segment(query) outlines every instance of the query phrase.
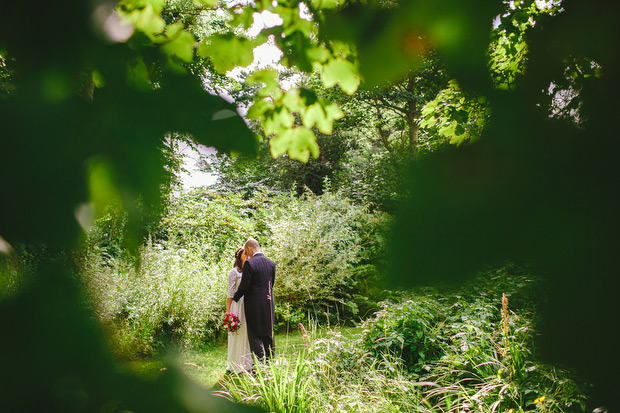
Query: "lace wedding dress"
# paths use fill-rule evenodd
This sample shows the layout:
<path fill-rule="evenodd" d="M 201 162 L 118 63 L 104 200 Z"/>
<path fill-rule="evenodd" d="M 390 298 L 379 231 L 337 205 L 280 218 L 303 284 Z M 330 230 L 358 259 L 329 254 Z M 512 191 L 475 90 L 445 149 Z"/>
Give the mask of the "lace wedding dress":
<path fill-rule="evenodd" d="M 247 328 L 244 310 L 244 298 L 242 297 L 238 302 L 232 301 L 230 309 L 230 313 L 237 315 L 240 321 L 240 326 L 234 333 L 228 332 L 228 365 L 227 370 L 237 373 L 250 370 L 252 366 L 252 359 L 247 332 Z M 242 274 L 234 267 L 230 272 L 228 278 L 228 292 L 227 297 L 232 299 L 242 279 Z"/>

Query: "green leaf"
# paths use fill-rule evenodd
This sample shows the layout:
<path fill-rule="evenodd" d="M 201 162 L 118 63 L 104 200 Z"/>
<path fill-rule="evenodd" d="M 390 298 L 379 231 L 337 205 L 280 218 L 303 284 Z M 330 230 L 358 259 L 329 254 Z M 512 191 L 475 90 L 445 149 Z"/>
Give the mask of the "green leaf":
<path fill-rule="evenodd" d="M 194 5 L 198 7 L 209 7 L 211 8 L 216 6 L 218 0 L 194 0 Z"/>
<path fill-rule="evenodd" d="M 164 7 L 167 0 L 143 0 L 152 6 L 154 11 L 159 15 L 163 12 Z"/>
<path fill-rule="evenodd" d="M 306 127 L 310 128 L 316 125 L 320 132 L 327 134 L 331 134 L 332 132 L 333 120 L 341 118 L 345 115 L 336 104 L 332 104 L 324 107 L 320 102 L 316 102 L 308 107 L 303 115 L 303 123 Z"/>
<path fill-rule="evenodd" d="M 295 8 L 287 7 L 281 4 L 271 10 L 273 13 L 278 14 L 283 21 L 282 28 L 287 28 L 296 18 L 299 19 L 299 10 Z M 271 5 L 268 6 L 271 8 Z"/>
<path fill-rule="evenodd" d="M 452 131 L 448 136 L 450 137 L 450 144 L 453 144 L 459 146 L 463 143 L 468 136 L 469 135 L 465 133 L 460 135 L 456 134 L 456 131 L 455 131 L 457 127 L 454 127 Z"/>
<path fill-rule="evenodd" d="M 317 127 L 322 133 L 330 134 L 332 130 L 332 124 L 327 120 L 323 109 L 319 103 L 315 103 L 307 108 L 304 114 L 303 119 L 303 123 L 305 127 L 312 128 L 315 124 Z"/>
<path fill-rule="evenodd" d="M 309 129 L 305 127 L 299 127 L 284 131 L 270 140 L 271 152 L 273 157 L 278 157 L 287 152 L 292 159 L 300 160 L 305 163 L 309 160 L 310 153 L 316 159 L 319 153 L 319 148 L 314 133 Z"/>
<path fill-rule="evenodd" d="M 292 24 L 285 26 L 283 33 L 284 36 L 289 36 L 295 32 L 301 32 L 304 36 L 309 38 L 313 33 L 315 29 L 315 23 L 299 17 L 299 13 L 294 13 L 293 16 Z"/>
<path fill-rule="evenodd" d="M 148 90 L 152 87 L 148 69 L 141 56 L 132 63 L 128 64 L 127 69 L 127 79 L 129 84 L 137 89 Z"/>
<path fill-rule="evenodd" d="M 193 60 L 196 41 L 192 34 L 186 31 L 182 31 L 177 34 L 168 42 L 163 44 L 161 47 L 164 52 L 170 56 L 174 55 L 186 62 L 190 62 Z"/>
<path fill-rule="evenodd" d="M 339 83 L 341 89 L 347 94 L 352 95 L 357 89 L 360 83 L 360 78 L 354 65 L 346 59 L 339 58 L 329 60 L 327 64 L 322 67 L 321 76 L 326 87 L 331 87 Z"/>
<path fill-rule="evenodd" d="M 433 113 L 435 110 L 437 106 L 437 102 L 433 100 L 433 101 L 428 102 L 423 108 L 421 112 L 421 113 L 423 116 L 427 116 Z"/>
<path fill-rule="evenodd" d="M 316 62 L 322 63 L 326 61 L 331 55 L 328 49 L 323 45 L 319 45 L 308 50 L 306 54 L 311 61 Z"/>
<path fill-rule="evenodd" d="M 161 11 L 158 14 L 152 5 L 148 4 L 142 9 L 136 9 L 126 14 L 118 13 L 133 24 L 136 29 L 144 33 L 153 40 L 155 40 L 156 36 L 162 33 L 167 25 L 160 15 Z"/>
<path fill-rule="evenodd" d="M 289 89 L 284 95 L 281 101 L 284 106 L 291 112 L 301 112 L 305 109 L 305 105 L 299 95 L 299 89 Z"/>
<path fill-rule="evenodd" d="M 318 101 L 318 97 L 316 93 L 312 90 L 307 88 L 302 88 L 299 90 L 299 94 L 305 105 L 306 106 L 308 107 L 314 104 L 314 103 Z"/>
<path fill-rule="evenodd" d="M 170 24 L 165 28 L 165 32 L 167 39 L 171 39 L 179 35 L 184 29 L 184 25 L 181 21 Z"/>
<path fill-rule="evenodd" d="M 265 86 L 259 90 L 258 95 L 264 97 L 271 95 L 275 91 L 280 89 L 280 86 L 277 80 L 278 72 L 272 69 L 265 69 L 253 73 L 245 79 L 248 85 L 254 85 L 257 83 L 263 83 Z"/>
<path fill-rule="evenodd" d="M 314 9 L 333 9 L 338 7 L 345 3 L 344 2 L 343 0 L 312 0 L 311 3 Z"/>
<path fill-rule="evenodd" d="M 455 125 L 451 123 L 441 127 L 438 132 L 441 135 L 445 137 L 450 137 L 454 136 L 454 133 Z"/>
<path fill-rule="evenodd" d="M 238 66 L 249 66 L 253 61 L 253 50 L 254 46 L 252 42 L 247 39 L 237 37 L 231 34 L 214 36 L 202 42 L 198 48 L 198 52 L 200 56 L 205 58 L 209 57 L 212 61 L 215 69 L 222 73 L 224 73 Z"/>
<path fill-rule="evenodd" d="M 268 10 L 272 8 L 272 0 L 258 0 L 256 3 L 256 9 L 259 11 Z"/>
<path fill-rule="evenodd" d="M 98 88 L 104 87 L 105 85 L 105 80 L 100 72 L 96 70 L 93 70 L 92 74 L 91 74 L 94 85 Z"/>
<path fill-rule="evenodd" d="M 235 14 L 232 21 L 232 25 L 236 27 L 241 25 L 244 29 L 248 30 L 253 24 L 254 20 L 253 15 L 256 11 L 250 7 L 245 7 L 241 13 Z"/>
<path fill-rule="evenodd" d="M 280 106 L 275 108 L 271 113 L 264 115 L 263 128 L 267 136 L 280 133 L 283 129 L 287 129 L 292 127 L 294 123 L 294 118 L 290 112 L 284 107 Z"/>
<path fill-rule="evenodd" d="M 530 17 L 528 13 L 523 11 L 519 11 L 521 12 L 516 12 L 513 17 L 514 21 L 518 23 L 526 23 L 528 22 Z"/>
<path fill-rule="evenodd" d="M 277 83 L 278 72 L 272 69 L 264 69 L 259 71 L 254 72 L 246 78 L 246 83 L 252 85 L 258 82 L 269 84 L 267 83 L 273 83 L 273 82 Z"/>
<path fill-rule="evenodd" d="M 335 120 L 340 119 L 344 117 L 344 113 L 337 104 L 333 103 L 331 103 L 327 105 L 323 104 L 323 108 L 329 120 L 330 119 Z"/>

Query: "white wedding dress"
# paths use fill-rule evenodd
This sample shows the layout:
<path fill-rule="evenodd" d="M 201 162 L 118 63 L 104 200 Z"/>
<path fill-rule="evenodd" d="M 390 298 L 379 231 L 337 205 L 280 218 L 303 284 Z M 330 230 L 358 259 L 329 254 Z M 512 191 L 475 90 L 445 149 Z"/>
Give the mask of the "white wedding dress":
<path fill-rule="evenodd" d="M 240 326 L 234 333 L 228 332 L 228 365 L 227 370 L 237 373 L 250 370 L 252 366 L 252 359 L 247 332 L 247 328 L 244 310 L 244 296 L 238 302 L 232 301 L 230 309 L 230 313 L 237 315 L 240 321 Z M 235 267 L 229 272 L 228 281 L 228 289 L 227 298 L 233 298 L 242 278 L 242 274 Z"/>

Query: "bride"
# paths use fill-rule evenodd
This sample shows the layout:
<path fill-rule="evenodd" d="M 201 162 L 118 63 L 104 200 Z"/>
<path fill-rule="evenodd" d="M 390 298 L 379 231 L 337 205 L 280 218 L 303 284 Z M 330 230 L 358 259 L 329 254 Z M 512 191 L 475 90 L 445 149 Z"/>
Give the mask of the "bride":
<path fill-rule="evenodd" d="M 229 273 L 228 278 L 228 289 L 226 305 L 226 314 L 233 314 L 238 316 L 240 323 L 239 327 L 234 333 L 228 332 L 228 371 L 238 373 L 250 370 L 252 366 L 252 359 L 247 332 L 247 328 L 244 310 L 244 300 L 242 297 L 237 303 L 233 299 L 234 295 L 242 279 L 242 271 L 243 265 L 247 258 L 244 248 L 241 247 L 236 250 L 234 266 Z"/>

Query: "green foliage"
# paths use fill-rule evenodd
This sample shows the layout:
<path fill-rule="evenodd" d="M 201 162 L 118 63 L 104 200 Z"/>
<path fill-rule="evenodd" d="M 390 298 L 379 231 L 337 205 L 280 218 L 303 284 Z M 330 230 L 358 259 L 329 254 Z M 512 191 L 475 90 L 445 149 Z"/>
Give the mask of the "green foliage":
<path fill-rule="evenodd" d="M 227 286 L 227 274 L 233 264 L 233 252 L 251 236 L 258 239 L 267 255 L 277 263 L 276 286 L 276 328 L 289 329 L 306 320 L 307 314 L 335 323 L 357 318 L 371 304 L 364 298 L 371 290 L 369 284 L 378 274 L 373 262 L 383 252 L 383 238 L 380 230 L 385 223 L 382 214 L 371 214 L 362 207 L 352 205 L 337 193 L 297 198 L 289 194 L 259 192 L 249 195 L 196 190 L 173 199 L 156 235 L 143 245 L 136 260 L 122 246 L 126 215 L 110 209 L 107 215 L 97 221 L 95 230 L 91 231 L 79 258 L 79 265 L 98 317 L 110 330 L 118 353 L 128 357 L 138 354 L 150 354 L 170 344 L 188 347 L 199 347 L 206 342 L 216 342 L 222 337 L 218 327 L 224 308 Z"/>
<path fill-rule="evenodd" d="M 309 394 L 309 389 L 312 383 L 309 374 L 305 352 L 299 351 L 296 360 L 290 362 L 283 358 L 272 359 L 266 364 L 258 363 L 255 358 L 255 374 L 224 375 L 219 384 L 226 390 L 218 392 L 232 401 L 242 402 L 246 404 L 260 407 L 266 411 L 293 413 L 310 411 L 311 400 Z"/>
<path fill-rule="evenodd" d="M 528 312 L 539 299 L 541 280 L 511 263 L 479 275 L 465 286 L 451 293 L 423 290 L 400 294 L 401 300 L 384 301 L 380 311 L 363 323 L 361 333 L 355 334 L 345 329 L 328 329 L 319 335 L 316 324 L 311 324 L 310 331 L 302 330 L 301 347 L 296 354 L 283 353 L 268 365 L 258 365 L 256 375 L 224 376 L 219 382 L 222 396 L 253 405 L 260 405 L 276 411 L 296 411 L 283 398 L 278 405 L 265 406 L 279 395 L 294 397 L 303 392 L 304 400 L 298 400 L 306 411 L 349 411 L 353 412 L 394 411 L 430 412 L 445 411 L 523 412 L 530 411 L 563 412 L 569 411 L 586 412 L 584 387 L 577 382 L 573 373 L 540 362 L 537 358 L 533 339 L 537 322 L 534 313 Z M 517 304 L 514 309 L 501 301 L 503 291 Z M 414 353 L 421 350 L 424 345 L 426 358 Z M 410 369 L 413 358 L 418 368 Z"/>
<path fill-rule="evenodd" d="M 527 66 L 528 54 L 528 36 L 536 24 L 540 25 L 544 23 L 545 18 L 559 13 L 561 9 L 561 2 L 541 3 L 529 0 L 521 2 L 510 1 L 504 2 L 506 6 L 505 12 L 499 16 L 499 23 L 495 29 L 491 31 L 491 43 L 489 49 L 489 67 L 494 85 L 501 89 L 515 89 L 517 78 L 524 75 Z"/>
<path fill-rule="evenodd" d="M 304 407 L 304 411 L 318 412 L 329 411 L 362 412 L 385 411 L 419 411 L 418 407 L 421 403 L 421 393 L 417 390 L 418 386 L 407 378 L 398 359 L 387 356 L 378 360 L 366 353 L 357 345 L 358 341 L 348 329 L 329 330 L 321 334 L 315 328 L 301 336 L 302 344 L 296 354 L 280 356 L 267 365 L 258 365 L 256 375 L 224 376 L 218 383 L 223 389 L 218 393 L 230 399 L 242 401 L 251 405 L 265 406 L 269 402 L 273 403 L 276 395 L 284 395 L 291 399 L 296 397 L 299 405 Z M 297 407 L 283 401 L 273 407 L 274 411 L 298 411 Z"/>
<path fill-rule="evenodd" d="M 251 64 L 253 60 L 253 56 L 252 51 L 255 45 L 247 39 L 237 37 L 233 35 L 220 35 L 211 37 L 208 43 L 202 43 L 198 51 L 199 54 L 203 57 L 213 56 L 212 61 L 215 68 L 217 71 L 224 73 L 238 66 L 247 66 Z"/>
<path fill-rule="evenodd" d="M 343 159 L 342 166 L 334 178 L 333 186 L 345 194 L 354 202 L 369 206 L 369 208 L 393 213 L 399 201 L 404 195 L 404 187 L 403 172 L 411 160 L 406 154 L 394 153 L 385 152 L 374 146 L 361 144 L 349 151 Z"/>
<path fill-rule="evenodd" d="M 5 54 L 0 50 L 0 98 L 4 98 L 9 96 L 13 92 L 15 88 L 14 83 L 12 79 L 13 73 L 10 67 L 11 61 L 5 57 Z"/>
<path fill-rule="evenodd" d="M 255 158 L 242 155 L 232 157 L 221 153 L 216 155 L 213 164 L 219 175 L 218 180 L 223 189 L 227 191 L 251 191 L 255 188 L 267 188 L 287 192 L 293 189 L 298 196 L 309 190 L 316 195 L 321 195 L 324 191 L 329 190 L 329 182 L 335 179 L 337 174 L 342 168 L 342 160 L 347 156 L 349 141 L 340 135 L 327 135 L 317 132 L 317 141 L 322 150 L 318 159 L 310 158 L 307 163 L 302 163 L 287 156 L 283 156 L 274 159 L 271 155 L 271 151 L 266 143 L 261 144 L 259 156 Z"/>
<path fill-rule="evenodd" d="M 253 61 L 253 49 L 265 43 L 270 35 L 284 55 L 281 63 L 287 67 L 308 73 L 318 70 L 328 88 L 337 85 L 349 94 L 354 94 L 360 82 L 353 51 L 344 43 L 319 40 L 317 26 L 311 19 L 302 17 L 305 8 L 297 2 L 288 3 L 282 2 L 273 4 L 266 2 L 225 7 L 214 2 L 191 4 L 187 2 L 154 0 L 148 1 L 126 0 L 119 3 L 119 15 L 132 24 L 137 32 L 129 41 L 144 48 L 145 42 L 140 42 L 139 33 L 143 35 L 167 57 L 169 65 L 178 70 L 183 70 L 179 63 L 190 63 L 194 61 L 194 53 L 210 62 L 216 71 L 224 73 L 236 67 L 250 65 Z M 287 90 L 263 77 L 249 78 L 250 83 L 265 82 L 265 88 L 255 96 L 248 117 L 258 120 L 266 136 L 270 138 L 272 154 L 276 157 L 286 153 L 292 158 L 307 162 L 311 153 L 314 158 L 319 157 L 315 134 L 311 127 L 316 124 L 321 133 L 329 133 L 334 120 L 342 116 L 339 108 L 329 102 L 299 99 L 300 89 Z M 254 13 L 260 13 L 266 11 L 279 15 L 284 20 L 282 24 L 262 31 L 256 38 L 248 39 L 243 33 L 251 26 Z M 220 28 L 216 30 L 206 30 L 199 28 L 199 19 L 211 15 L 210 23 L 218 22 Z M 213 16 L 209 7 L 216 8 L 220 15 L 227 16 L 219 22 L 217 15 Z M 304 126 L 293 125 L 293 115 L 301 117 Z M 319 5 L 314 12 L 318 13 L 323 6 Z"/>
<path fill-rule="evenodd" d="M 292 307 L 312 311 L 315 317 L 322 313 L 322 308 L 334 306 L 336 311 L 341 311 L 340 316 L 356 315 L 359 310 L 352 295 L 355 292 L 364 293 L 363 283 L 377 271 L 370 265 L 382 251 L 382 239 L 372 237 L 373 232 L 384 225 L 383 217 L 380 213 L 371 214 L 364 208 L 352 204 L 338 193 L 326 193 L 320 197 L 311 195 L 297 199 L 290 199 L 288 206 L 277 211 L 269 225 L 272 234 L 266 251 L 277 263 L 277 286 L 275 293 L 279 300 L 290 303 Z M 359 264 L 368 264 L 361 268 Z"/>
<path fill-rule="evenodd" d="M 543 364 L 536 360 L 533 341 L 538 320 L 534 315 L 541 301 L 541 281 L 513 264 L 507 265 L 481 274 L 458 291 L 429 294 L 423 291 L 409 295 L 401 302 L 383 302 L 381 311 L 365 322 L 361 342 L 364 349 L 375 354 L 388 353 L 399 357 L 420 382 L 425 382 L 424 399 L 430 409 L 448 410 L 452 408 L 488 411 L 526 411 L 535 406 L 534 400 L 545 395 L 545 407 L 548 411 L 585 410 L 584 388 L 579 386 L 569 372 Z M 502 313 L 501 297 L 504 292 L 516 306 L 509 309 L 507 300 Z M 560 378 L 557 383 L 549 379 L 553 375 Z"/>
<path fill-rule="evenodd" d="M 281 15 L 285 24 L 267 31 L 285 54 L 284 64 L 306 71 L 354 67 L 370 85 L 400 77 L 421 61 L 421 50 L 431 43 L 444 57 L 447 72 L 472 96 L 487 96 L 493 115 L 477 145 L 440 153 L 423 160 L 409 175 L 402 192 L 415 195 L 405 199 L 394 228 L 405 236 L 394 241 L 397 267 L 404 249 L 415 264 L 399 282 L 453 279 L 508 256 L 536 257 L 555 288 L 544 311 L 547 354 L 568 361 L 597 381 L 600 400 L 610 399 L 618 385 L 616 353 L 604 351 L 608 332 L 618 290 L 615 282 L 618 200 L 613 191 L 619 177 L 614 165 L 619 146 L 614 134 L 617 109 L 617 5 L 582 2 L 566 3 L 553 19 L 529 20 L 535 1 L 508 2 L 513 10 L 504 40 L 489 50 L 489 23 L 506 8 L 492 1 L 473 3 L 451 0 L 444 2 L 351 2 L 326 13 L 336 2 L 308 4 L 313 21 L 305 20 L 301 3 L 260 2 L 241 9 L 232 25 L 247 28 L 253 11 L 271 10 Z M 174 131 L 192 134 L 196 139 L 224 150 L 252 148 L 254 142 L 240 118 L 222 118 L 237 108 L 203 92 L 203 84 L 186 73 L 201 76 L 203 72 L 185 61 L 194 54 L 200 37 L 184 28 L 191 18 L 175 16 L 161 0 L 123 1 L 119 13 L 134 21 L 135 33 L 126 44 L 111 37 L 101 19 L 92 27 L 93 3 L 75 1 L 37 4 L 38 13 L 29 13 L 29 3 L 5 2 L 0 13 L 0 51 L 10 58 L 10 93 L 0 101 L 2 133 L 0 160 L 1 191 L 9 201 L 0 203 L 0 233 L 9 243 L 45 241 L 54 246 L 73 246 L 81 233 L 75 218 L 75 210 L 103 212 L 110 201 L 120 202 L 128 212 L 129 238 L 137 250 L 144 222 L 155 221 L 164 200 L 159 190 L 166 179 L 160 148 L 163 137 Z M 76 303 L 81 302 L 67 282 L 73 274 L 56 261 L 43 269 L 29 291 L 1 304 L 0 313 L 13 334 L 2 342 L 3 365 L 13 383 L 8 383 L 8 410 L 74 407 L 88 411 L 105 409 L 109 400 L 124 400 L 135 381 L 121 379 L 99 348 L 96 329 Z M 274 93 L 257 99 L 257 116 L 268 129 L 289 132 L 277 151 L 292 148 L 292 155 L 304 159 L 317 151 L 308 129 L 294 132 L 302 112 L 293 92 L 270 108 Z M 514 90 L 498 91 L 488 79 L 488 54 L 508 50 L 506 77 L 522 72 L 521 62 L 527 52 L 527 67 Z M 568 95 L 559 117 L 549 120 L 549 108 L 561 91 Z M 155 405 L 183 411 L 168 390 Z M 350 91 L 356 82 L 356 72 L 349 70 L 336 83 Z M 519 37 L 509 40 L 510 26 L 528 32 L 526 48 Z M 153 410 L 150 404 L 121 403 L 122 409 Z M 206 34 L 226 34 L 229 30 L 220 20 Z M 190 2 L 198 9 L 217 6 L 211 1 Z M 328 129 L 313 110 L 312 124 Z M 51 348 L 56 357 L 52 361 L 42 358 Z M 104 17 L 116 18 L 110 7 Z M 85 391 L 74 383 L 88 383 Z M 578 115 L 578 122 L 564 122 Z"/>
<path fill-rule="evenodd" d="M 236 248 L 241 245 L 251 236 L 260 240 L 266 237 L 266 229 L 265 214 L 270 205 L 281 202 L 282 198 L 270 198 L 267 192 L 258 192 L 249 199 L 244 199 L 240 193 L 222 193 L 196 190 L 183 194 L 171 203 L 170 213 L 161 220 L 162 237 L 176 243 L 179 248 L 197 248 L 199 253 L 206 257 L 221 257 L 232 254 Z"/>
<path fill-rule="evenodd" d="M 149 380 L 141 378 L 130 372 L 115 360 L 106 345 L 100 327 L 85 304 L 86 300 L 77 282 L 65 273 L 55 271 L 59 266 L 57 262 L 42 260 L 28 286 L 19 295 L 0 300 L 0 312 L 12 315 L 5 320 L 4 326 L 20 339 L 8 338 L 0 342 L 4 374 L 0 378 L 0 384 L 3 390 L 3 409 L 10 411 L 95 411 L 107 408 L 132 411 L 197 412 L 197 399 L 204 412 L 204 406 L 209 406 L 207 411 L 253 411 L 242 406 L 236 406 L 211 396 L 209 392 L 187 379 L 177 367 L 166 362 L 167 372 Z M 50 356 L 50 349 L 54 349 L 54 355 Z M 187 392 L 185 396 L 178 395 Z"/>
<path fill-rule="evenodd" d="M 361 338 L 365 349 L 371 352 L 375 357 L 379 357 L 383 354 L 390 354 L 402 359 L 406 367 L 415 372 L 420 372 L 424 365 L 430 361 L 437 359 L 441 355 L 440 346 L 434 331 L 440 319 L 440 308 L 439 303 L 431 298 L 420 298 L 415 301 L 407 300 L 401 303 L 382 303 L 382 309 L 375 314 L 374 318 L 368 320 L 361 326 L 365 329 Z"/>
<path fill-rule="evenodd" d="M 46 257 L 48 253 L 46 246 L 41 244 L 34 246 L 19 245 L 16 250 L 4 251 L 0 252 L 0 301 L 16 295 L 25 289 L 32 281 L 37 271 L 40 260 Z M 0 243 L 4 241 L 0 238 Z"/>
<path fill-rule="evenodd" d="M 165 345 L 196 346 L 221 338 L 218 326 L 224 307 L 227 285 L 227 275 L 233 263 L 232 253 L 250 234 L 256 234 L 257 223 L 249 219 L 241 205 L 239 195 L 221 196 L 217 194 L 211 199 L 201 197 L 212 195 L 195 193 L 171 200 L 169 212 L 162 220 L 163 229 L 157 231 L 159 238 L 149 240 L 140 250 L 137 261 L 121 248 L 122 234 L 126 231 L 121 218 L 111 213 L 107 219 L 100 219 L 86 242 L 80 261 L 80 266 L 99 319 L 108 326 L 113 334 L 112 343 L 118 343 L 117 352 L 130 357 L 136 353 L 149 354 Z M 244 205 L 251 209 L 252 201 Z"/>
<path fill-rule="evenodd" d="M 445 141 L 458 146 L 465 142 L 475 142 L 482 134 L 483 127 L 490 117 L 490 112 L 486 99 L 482 97 L 472 98 L 465 95 L 454 80 L 450 80 L 448 88 L 441 90 L 434 99 L 426 104 L 421 112 L 420 127 L 425 128 L 431 136 L 440 138 L 427 140 L 429 145 L 435 146 Z"/>
<path fill-rule="evenodd" d="M 409 71 L 422 65 L 424 55 L 431 47 L 444 51 L 443 55 L 448 71 L 461 74 L 459 80 L 468 84 L 483 81 L 486 68 L 484 53 L 488 40 L 488 24 L 499 11 L 496 4 L 489 2 L 473 5 L 452 1 L 440 5 L 412 2 L 390 2 L 374 1 L 369 3 L 361 2 L 351 2 L 336 13 L 325 13 L 325 19 L 321 29 L 326 36 L 350 42 L 355 45 L 360 64 L 361 74 L 367 84 L 372 86 L 399 79 Z M 373 34 L 369 37 L 365 27 L 373 27 Z"/>

